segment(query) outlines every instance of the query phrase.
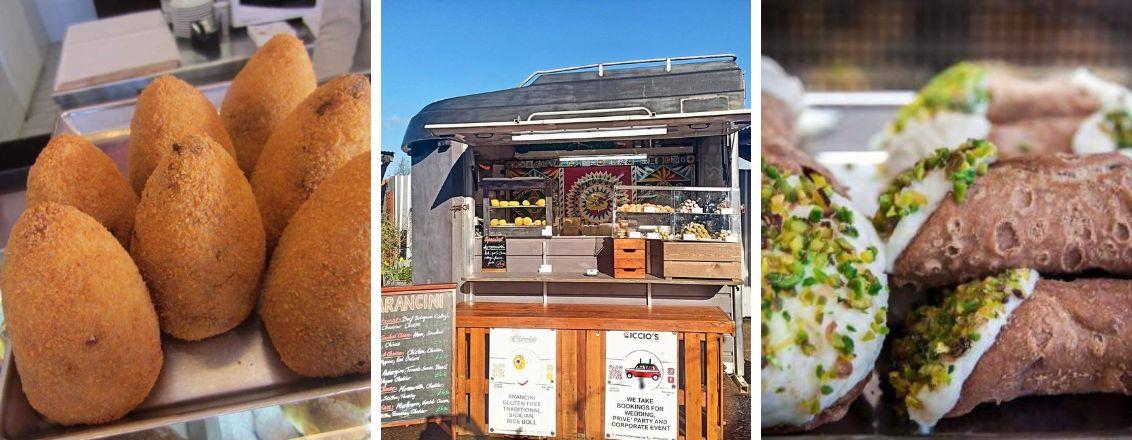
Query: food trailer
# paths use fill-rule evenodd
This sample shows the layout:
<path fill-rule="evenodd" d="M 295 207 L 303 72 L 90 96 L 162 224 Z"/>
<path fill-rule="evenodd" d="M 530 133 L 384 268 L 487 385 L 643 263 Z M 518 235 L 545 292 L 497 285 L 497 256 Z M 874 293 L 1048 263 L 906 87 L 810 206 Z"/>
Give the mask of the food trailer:
<path fill-rule="evenodd" d="M 499 377 L 528 366 L 530 359 L 544 359 L 558 397 L 555 431 L 604 438 L 618 428 L 610 420 L 611 382 L 602 387 L 606 357 L 617 347 L 612 338 L 632 337 L 630 329 L 670 333 L 679 374 L 680 405 L 684 421 L 678 431 L 687 438 L 718 438 L 721 431 L 719 386 L 725 370 L 732 370 L 743 386 L 742 320 L 749 275 L 742 217 L 750 199 L 740 185 L 741 135 L 750 123 L 744 76 L 733 55 L 709 55 L 605 63 L 533 72 L 515 88 L 447 99 L 427 105 L 411 121 L 401 147 L 412 159 L 413 284 L 457 283 L 454 411 L 458 433 L 514 434 L 492 420 Z M 504 330 L 555 331 L 552 362 L 528 352 L 497 370 L 494 339 Z M 660 356 L 633 356 L 619 376 L 636 379 L 632 371 L 642 359 L 665 365 Z M 512 340 L 535 339 L 536 333 L 519 333 Z M 483 371 L 487 356 L 491 358 L 492 371 Z"/>

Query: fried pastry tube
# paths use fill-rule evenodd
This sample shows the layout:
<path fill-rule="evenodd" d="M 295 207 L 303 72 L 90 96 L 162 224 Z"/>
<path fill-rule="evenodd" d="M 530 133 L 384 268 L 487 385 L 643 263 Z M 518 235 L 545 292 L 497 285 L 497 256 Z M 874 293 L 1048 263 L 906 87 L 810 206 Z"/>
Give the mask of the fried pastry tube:
<path fill-rule="evenodd" d="M 762 154 L 762 160 L 765 164 L 769 164 L 784 172 L 792 174 L 808 175 L 814 173 L 819 175 L 832 186 L 835 191 L 843 195 L 848 195 L 848 189 L 840 183 L 830 171 L 808 155 L 791 144 L 778 140 L 768 142 L 764 140 L 761 150 Z"/>
<path fill-rule="evenodd" d="M 778 142 L 793 146 L 796 142 L 796 136 L 794 120 L 796 116 L 784 101 L 765 91 L 761 95 L 761 138 L 763 143 Z"/>
<path fill-rule="evenodd" d="M 894 367 L 888 377 L 908 409 L 910 417 L 927 431 L 942 418 L 963 416 L 982 403 L 999 403 L 1030 395 L 1101 393 L 1132 394 L 1132 321 L 1132 280 L 1103 279 L 1081 279 L 1073 281 L 1042 279 L 1032 269 L 1011 269 L 995 276 L 963 285 L 947 295 L 940 306 L 922 306 L 909 320 L 909 333 L 893 343 Z"/>
<path fill-rule="evenodd" d="M 1053 116 L 1028 119 L 993 125 L 986 139 L 998 146 L 998 156 L 1003 159 L 1017 157 L 1030 154 L 1035 155 L 1053 154 L 1057 153 L 1070 154 L 1074 153 L 1073 143 L 1075 135 L 1085 120 L 1083 116 Z"/>
<path fill-rule="evenodd" d="M 1011 73 L 1007 68 L 988 68 L 986 86 L 991 96 L 987 110 L 987 117 L 994 125 L 1035 118 L 1072 116 L 1083 118 L 1099 110 L 1105 100 L 1114 98 L 1113 85 L 1097 78 L 1083 69 L 1072 75 L 1062 75 L 1036 80 L 1026 79 Z"/>
<path fill-rule="evenodd" d="M 1132 274 L 1132 159 L 1118 153 L 1078 156 L 1069 155 L 1035 156 L 999 162 L 985 171 L 985 175 L 968 176 L 971 180 L 930 188 L 925 183 L 955 177 L 955 172 L 932 175 L 896 191 L 890 190 L 880 196 L 881 209 L 874 218 L 882 237 L 888 237 L 889 280 L 895 290 L 925 291 L 984 277 L 1012 267 L 1031 267 L 1046 275 L 1057 276 L 1096 271 L 1123 277 Z M 903 216 L 908 199 L 922 203 L 909 214 Z"/>

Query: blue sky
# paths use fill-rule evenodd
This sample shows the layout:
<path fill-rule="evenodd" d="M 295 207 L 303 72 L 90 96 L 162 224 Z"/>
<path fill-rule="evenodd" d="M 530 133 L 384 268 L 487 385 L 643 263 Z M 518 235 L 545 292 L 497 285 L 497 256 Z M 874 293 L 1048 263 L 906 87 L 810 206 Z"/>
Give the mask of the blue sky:
<path fill-rule="evenodd" d="M 622 60 L 734 52 L 746 75 L 750 91 L 750 0 L 681 1 L 382 1 L 381 100 L 381 150 L 400 152 L 400 144 L 408 121 L 424 106 L 440 99 L 513 87 L 536 70 Z"/>

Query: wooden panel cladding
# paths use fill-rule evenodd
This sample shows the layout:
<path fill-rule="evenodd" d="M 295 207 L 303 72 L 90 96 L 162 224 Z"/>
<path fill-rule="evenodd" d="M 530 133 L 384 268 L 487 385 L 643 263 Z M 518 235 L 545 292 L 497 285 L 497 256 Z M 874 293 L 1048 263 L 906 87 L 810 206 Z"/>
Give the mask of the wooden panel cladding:
<path fill-rule="evenodd" d="M 633 278 L 642 279 L 646 277 L 645 264 L 646 259 L 645 252 L 645 239 L 614 239 L 614 258 L 613 262 L 614 272 L 613 274 L 615 278 Z"/>
<path fill-rule="evenodd" d="M 614 250 L 644 250 L 645 246 L 645 239 L 619 238 L 614 239 Z"/>
<path fill-rule="evenodd" d="M 633 278 L 642 279 L 646 277 L 644 268 L 616 268 L 614 271 L 615 278 Z"/>
<path fill-rule="evenodd" d="M 663 249 L 665 261 L 680 261 L 723 262 L 738 261 L 742 252 L 742 247 L 740 243 L 728 243 L 664 242 Z"/>
<path fill-rule="evenodd" d="M 462 302 L 457 307 L 456 383 L 454 387 L 455 430 L 458 435 L 487 436 L 490 420 L 487 416 L 488 364 L 488 336 L 492 327 L 513 328 L 557 328 L 557 379 L 556 438 L 603 440 L 605 420 L 605 330 L 635 329 L 677 332 L 680 376 L 678 398 L 678 440 L 702 439 L 717 440 L 722 439 L 723 377 L 721 344 L 723 335 L 734 331 L 734 324 L 716 307 L 653 307 L 654 314 L 643 306 L 591 305 L 549 305 L 502 303 L 479 303 L 470 306 Z M 630 316 L 608 327 L 606 317 L 615 315 Z M 526 319 L 534 313 L 541 325 L 531 325 Z M 539 314 L 536 309 L 547 309 Z"/>
<path fill-rule="evenodd" d="M 648 255 L 647 274 L 665 279 L 684 278 L 717 279 L 738 280 L 742 278 L 741 243 L 705 242 L 669 242 L 650 239 L 646 246 Z"/>
<path fill-rule="evenodd" d="M 663 273 L 665 278 L 700 278 L 723 279 L 737 279 L 741 278 L 741 266 L 739 262 L 703 262 L 681 261 L 665 261 L 663 264 Z"/>
<path fill-rule="evenodd" d="M 645 256 L 643 251 L 636 251 L 635 253 L 625 254 L 615 254 L 615 268 L 620 269 L 643 269 L 645 268 Z"/>

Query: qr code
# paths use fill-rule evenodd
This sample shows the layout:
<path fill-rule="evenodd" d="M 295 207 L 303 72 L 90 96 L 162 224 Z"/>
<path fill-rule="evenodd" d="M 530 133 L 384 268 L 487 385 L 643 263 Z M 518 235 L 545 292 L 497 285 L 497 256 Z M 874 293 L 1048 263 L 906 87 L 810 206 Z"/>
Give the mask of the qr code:
<path fill-rule="evenodd" d="M 608 380 L 619 380 L 623 375 L 623 367 L 620 365 L 608 365 Z"/>

